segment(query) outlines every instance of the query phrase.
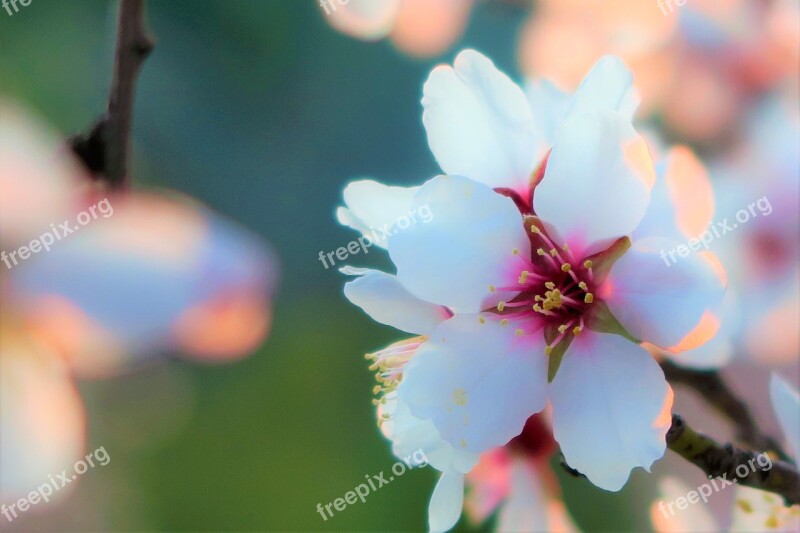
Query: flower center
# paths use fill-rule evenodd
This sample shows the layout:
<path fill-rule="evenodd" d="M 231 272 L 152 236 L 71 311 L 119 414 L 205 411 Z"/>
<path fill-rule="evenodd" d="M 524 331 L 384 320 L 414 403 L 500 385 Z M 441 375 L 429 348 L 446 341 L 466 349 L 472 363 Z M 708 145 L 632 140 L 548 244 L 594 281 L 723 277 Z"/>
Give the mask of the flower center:
<path fill-rule="evenodd" d="M 536 223 L 527 222 L 533 251 L 530 257 L 522 257 L 517 249 L 511 252 L 522 263 L 517 285 L 506 287 L 490 287 L 491 290 L 516 291 L 517 295 L 512 300 L 499 302 L 495 312 L 503 316 L 501 324 L 506 325 L 510 319 L 535 317 L 537 324 L 543 324 L 557 330 L 557 337 L 548 347 L 548 351 L 567 335 L 579 335 L 585 326 L 584 319 L 587 310 L 594 301 L 594 277 L 591 260 L 576 261 L 567 244 L 559 248 Z M 522 329 L 517 329 L 516 334 L 522 335 L 526 332 Z"/>

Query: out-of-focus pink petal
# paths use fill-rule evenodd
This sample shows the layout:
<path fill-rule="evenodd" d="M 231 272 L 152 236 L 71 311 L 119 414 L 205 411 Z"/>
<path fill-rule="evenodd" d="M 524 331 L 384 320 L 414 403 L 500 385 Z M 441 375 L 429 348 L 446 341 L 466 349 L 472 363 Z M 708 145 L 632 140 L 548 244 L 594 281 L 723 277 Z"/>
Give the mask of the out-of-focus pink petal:
<path fill-rule="evenodd" d="M 245 292 L 235 291 L 227 294 L 222 294 L 207 302 L 202 303 L 188 309 L 178 318 L 175 328 L 175 338 L 181 351 L 192 357 L 211 360 L 223 360 L 239 357 L 255 350 L 269 332 L 272 317 L 270 307 L 264 298 Z"/>
<path fill-rule="evenodd" d="M 178 199 L 146 194 L 134 194 L 126 197 L 111 197 L 109 201 L 114 210 L 81 227 L 79 232 L 65 236 L 47 252 L 41 252 L 11 273 L 14 297 L 30 321 L 41 324 L 51 321 L 84 325 L 60 344 L 78 351 L 70 355 L 79 359 L 94 358 L 97 351 L 97 332 L 126 354 L 139 356 L 183 348 L 194 354 L 226 358 L 252 349 L 267 332 L 269 321 L 269 299 L 276 273 L 274 265 L 262 242 L 242 229 L 200 207 Z M 74 307 L 65 313 L 64 301 Z M 53 302 L 59 302 L 59 308 L 53 311 Z M 62 333 L 67 330 L 62 323 L 59 329 Z"/>
<path fill-rule="evenodd" d="M 468 492 L 464 504 L 464 509 L 469 519 L 475 524 L 479 524 L 485 521 L 508 495 L 511 488 L 510 481 L 511 469 L 510 471 L 511 459 L 508 449 L 504 447 L 499 447 L 481 455 L 478 464 L 467 475 Z"/>
<path fill-rule="evenodd" d="M 748 328 L 746 339 L 747 348 L 752 358 L 764 364 L 772 366 L 777 366 L 796 363 L 800 349 L 800 336 L 798 332 L 798 323 L 800 323 L 800 296 L 795 285 L 794 290 L 789 290 L 783 299 L 776 303 L 773 309 L 762 316 Z"/>
<path fill-rule="evenodd" d="M 462 34 L 466 25 L 473 4 L 472 0 L 403 0 L 396 15 L 395 24 L 391 32 L 390 39 L 399 50 L 410 55 L 420 57 L 430 57 L 438 55 L 446 51 Z"/>
<path fill-rule="evenodd" d="M 82 403 L 65 366 L 58 358 L 39 343 L 19 332 L 3 328 L 0 332 L 0 458 L 0 502 L 10 502 L 49 482 L 50 476 L 65 470 L 70 471 L 83 452 L 85 445 L 85 418 Z M 52 497 L 61 496 L 69 491 L 66 487 Z"/>
<path fill-rule="evenodd" d="M 62 222 L 78 203 L 81 179 L 81 170 L 67 154 L 63 143 L 57 135 L 20 108 L 0 99 L 0 245 L 8 251 L 49 230 L 51 223 Z"/>

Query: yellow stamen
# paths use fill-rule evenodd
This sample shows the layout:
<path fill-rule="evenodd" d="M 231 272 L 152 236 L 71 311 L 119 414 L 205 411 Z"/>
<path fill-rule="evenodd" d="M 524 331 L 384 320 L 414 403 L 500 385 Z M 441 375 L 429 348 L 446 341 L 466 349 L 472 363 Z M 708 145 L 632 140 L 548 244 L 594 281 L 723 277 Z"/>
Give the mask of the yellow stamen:
<path fill-rule="evenodd" d="M 553 349 L 553 347 L 549 345 L 547 346 L 546 346 L 544 350 L 546 355 L 548 355 L 548 356 L 552 353 Z"/>
<path fill-rule="evenodd" d="M 587 293 L 584 297 L 584 302 L 588 304 L 592 303 L 594 299 L 592 293 Z"/>
<path fill-rule="evenodd" d="M 547 255 L 543 248 L 538 248 L 537 250 L 537 254 L 541 256 Z"/>
<path fill-rule="evenodd" d="M 523 335 L 524 333 L 525 332 L 521 329 L 516 329 L 515 332 L 516 335 L 519 336 Z"/>
<path fill-rule="evenodd" d="M 550 251 L 550 255 L 553 257 L 557 256 L 558 254 L 556 248 L 552 248 Z"/>
<path fill-rule="evenodd" d="M 515 248 L 512 251 L 512 255 L 516 256 L 519 255 L 520 252 L 519 249 Z"/>
<path fill-rule="evenodd" d="M 500 325 L 503 326 L 509 325 L 507 324 L 509 323 L 508 319 L 503 319 L 500 321 Z"/>
<path fill-rule="evenodd" d="M 539 234 L 540 233 L 540 229 L 535 225 L 531 225 L 530 230 L 531 232 L 535 234 Z"/>
<path fill-rule="evenodd" d="M 565 263 L 561 266 L 561 270 L 564 272 L 568 272 L 571 270 L 571 266 L 569 263 Z"/>
<path fill-rule="evenodd" d="M 587 291 L 588 289 L 588 287 L 586 283 L 582 281 L 578 283 L 578 285 L 581 290 Z"/>
<path fill-rule="evenodd" d="M 497 310 L 501 312 L 504 310 L 506 304 L 504 301 L 500 301 L 497 305 Z"/>
<path fill-rule="evenodd" d="M 591 269 L 592 267 L 593 262 L 590 260 L 586 260 L 585 262 L 584 260 L 583 266 L 588 269 Z"/>
<path fill-rule="evenodd" d="M 529 272 L 527 271 L 522 271 L 519 277 L 519 283 L 521 284 L 525 283 L 529 274 Z"/>
<path fill-rule="evenodd" d="M 577 336 L 581 333 L 583 328 L 579 326 L 575 326 L 572 331 L 573 331 L 573 335 Z"/>
<path fill-rule="evenodd" d="M 553 282 L 546 282 L 545 285 L 545 287 L 551 290 L 555 289 L 555 283 Z"/>

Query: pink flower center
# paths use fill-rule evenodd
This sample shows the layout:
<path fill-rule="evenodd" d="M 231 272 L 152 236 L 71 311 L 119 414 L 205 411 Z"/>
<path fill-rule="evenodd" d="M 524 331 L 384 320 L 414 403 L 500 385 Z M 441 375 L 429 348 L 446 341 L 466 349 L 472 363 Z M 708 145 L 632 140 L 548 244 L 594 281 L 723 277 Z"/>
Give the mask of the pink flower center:
<path fill-rule="evenodd" d="M 517 249 L 511 252 L 522 263 L 516 286 L 490 287 L 491 290 L 512 291 L 517 293 L 513 300 L 498 302 L 496 309 L 488 310 L 504 316 L 500 323 L 507 324 L 509 319 L 533 318 L 538 327 L 549 326 L 558 331 L 558 338 L 549 345 L 554 346 L 567 335 L 579 335 L 585 326 L 584 321 L 587 311 L 595 300 L 595 285 L 591 259 L 576 260 L 568 246 L 557 247 L 544 230 L 529 219 L 526 223 L 532 246 L 531 257 L 522 257 Z M 518 329 L 517 334 L 521 335 L 525 333 L 523 329 Z"/>

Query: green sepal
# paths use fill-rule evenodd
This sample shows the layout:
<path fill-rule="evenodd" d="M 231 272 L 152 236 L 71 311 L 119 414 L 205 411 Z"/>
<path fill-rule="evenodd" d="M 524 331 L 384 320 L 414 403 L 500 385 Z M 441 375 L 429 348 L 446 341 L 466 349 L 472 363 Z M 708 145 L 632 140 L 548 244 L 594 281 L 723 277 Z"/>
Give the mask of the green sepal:
<path fill-rule="evenodd" d="M 574 337 L 570 335 L 566 335 L 558 344 L 554 346 L 552 351 L 548 357 L 548 383 L 552 382 L 560 366 L 566 351 Z M 545 341 L 549 345 L 560 335 L 556 326 L 551 325 L 545 327 L 544 334 Z"/>
<path fill-rule="evenodd" d="M 592 305 L 585 318 L 585 327 L 595 332 L 617 334 L 635 343 L 639 344 L 641 341 L 632 336 L 621 324 L 611 312 L 606 303 L 602 301 L 596 301 Z"/>

